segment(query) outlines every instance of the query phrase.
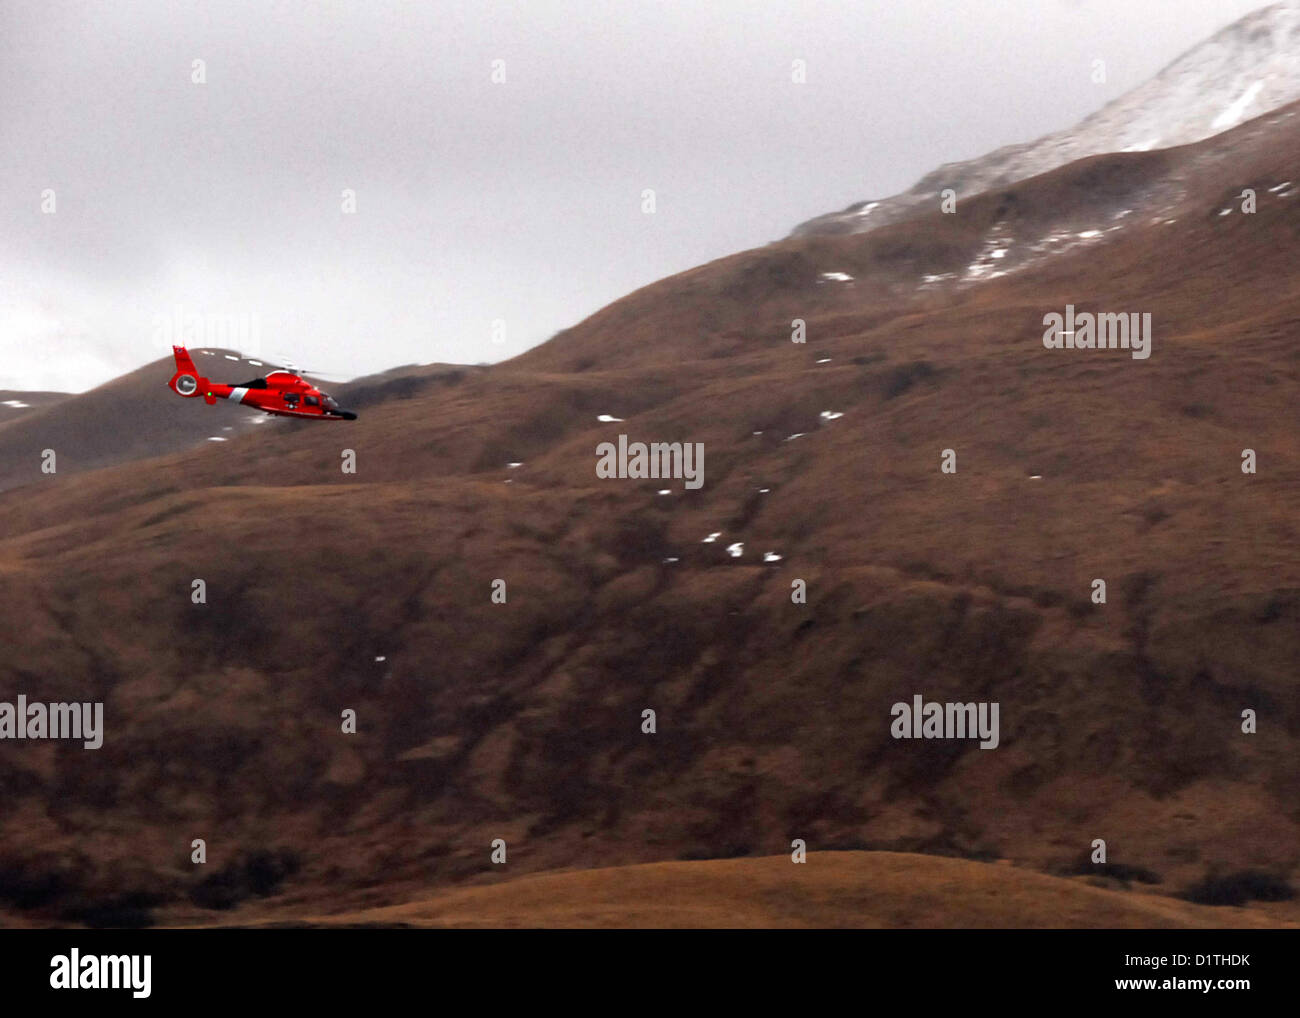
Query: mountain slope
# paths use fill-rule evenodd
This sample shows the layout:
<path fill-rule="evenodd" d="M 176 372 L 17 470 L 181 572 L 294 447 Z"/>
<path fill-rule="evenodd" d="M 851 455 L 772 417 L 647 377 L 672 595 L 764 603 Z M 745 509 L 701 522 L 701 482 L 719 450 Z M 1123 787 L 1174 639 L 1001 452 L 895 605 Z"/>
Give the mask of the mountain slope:
<path fill-rule="evenodd" d="M 24 415 L 33 409 L 52 404 L 68 398 L 70 394 L 53 392 L 34 392 L 10 390 L 0 390 L 0 425 L 15 420 Z"/>
<path fill-rule="evenodd" d="M 1145 873 L 1152 891 L 1174 896 L 1207 875 L 1259 870 L 1293 883 L 1300 858 L 1300 708 L 1294 682 L 1300 659 L 1300 440 L 1297 436 L 1300 204 L 1285 185 L 1300 159 L 1300 122 L 1290 108 L 1192 147 L 1096 157 L 916 220 L 861 235 L 799 238 L 711 263 L 633 293 L 524 357 L 479 373 L 445 373 L 403 398 L 380 399 L 349 428 L 260 429 L 222 443 L 0 493 L 0 699 L 103 699 L 108 728 L 102 750 L 9 743 L 0 756 L 0 904 L 37 923 L 132 907 L 230 904 L 281 887 L 301 914 L 378 907 L 491 878 L 490 843 L 507 841 L 512 874 L 788 852 L 790 843 L 1009 859 L 1039 873 L 1086 872 L 1094 839 L 1106 840 L 1110 864 Z M 1043 314 L 1066 306 L 1153 314 L 1153 354 L 1043 348 Z M 891 738 L 891 706 L 913 698 L 1001 704 L 1000 746 Z M 705 484 L 597 478 L 596 445 L 616 438 L 705 444 Z M 968 274 L 993 241 L 1006 253 L 994 271 Z M 1259 190 L 1257 213 L 1230 211 L 1244 186 Z M 188 862 L 194 837 L 209 840 L 207 869 Z M 1034 239 L 1060 233 L 1081 241 L 1033 252 Z M 1256 450 L 1258 473 L 1241 473 L 1242 448 Z M 1242 734 L 1242 710 L 1258 713 L 1258 733 Z M 807 343 L 790 342 L 792 319 L 806 321 Z M 940 472 L 942 450 L 956 451 L 957 474 Z M 1092 603 L 1094 579 L 1107 580 L 1107 603 Z M 341 732 L 343 711 L 357 711 L 356 735 Z"/>
<path fill-rule="evenodd" d="M 37 402 L 10 421 L 0 416 L 0 491 L 49 479 L 42 471 L 45 450 L 54 449 L 56 471 L 71 474 L 193 447 L 214 436 L 225 442 L 265 416 L 222 402 L 210 408 L 198 401 L 159 398 L 175 369 L 170 355 L 87 392 Z M 227 350 L 195 351 L 200 369 L 219 379 L 246 380 L 266 371 Z"/>
<path fill-rule="evenodd" d="M 45 449 L 54 449 L 58 473 L 73 474 L 231 440 L 256 425 L 295 430 L 303 425 L 222 401 L 209 408 L 199 400 L 167 399 L 166 384 L 175 370 L 170 355 L 90 391 L 77 395 L 0 393 L 0 491 L 49 480 L 42 470 Z M 345 405 L 362 408 L 387 399 L 403 399 L 443 379 L 474 373 L 483 369 L 453 364 L 413 365 L 345 383 L 315 383 L 336 395 Z M 215 380 L 238 382 L 265 375 L 273 366 L 228 349 L 206 348 L 193 351 L 199 369 Z M 5 400 L 24 406 L 6 407 Z"/>

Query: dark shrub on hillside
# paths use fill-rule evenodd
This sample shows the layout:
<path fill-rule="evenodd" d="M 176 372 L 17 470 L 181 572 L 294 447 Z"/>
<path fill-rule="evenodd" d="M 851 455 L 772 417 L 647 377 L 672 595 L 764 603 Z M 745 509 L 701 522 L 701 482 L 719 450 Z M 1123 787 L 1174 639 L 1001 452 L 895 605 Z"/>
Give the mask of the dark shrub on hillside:
<path fill-rule="evenodd" d="M 931 378 L 937 373 L 932 365 L 925 361 L 913 361 L 893 368 L 885 374 L 883 381 L 883 391 L 886 399 L 892 399 L 906 392 L 920 381 Z"/>
<path fill-rule="evenodd" d="M 53 868 L 30 862 L 21 862 L 0 868 L 0 901 L 22 910 L 39 908 L 57 901 L 70 889 L 69 882 L 64 874 Z"/>
<path fill-rule="evenodd" d="M 150 927 L 154 924 L 153 909 L 164 901 L 164 896 L 149 892 L 134 891 L 97 900 L 92 899 L 89 895 L 77 895 L 75 900 L 60 910 L 60 918 L 82 923 L 91 928 L 137 929 Z"/>
<path fill-rule="evenodd" d="M 1295 898 L 1295 890 L 1281 877 L 1258 870 L 1245 870 L 1225 875 L 1208 875 L 1200 882 L 1184 891 L 1182 897 L 1195 903 L 1216 906 L 1230 906 L 1241 905 L 1250 900 L 1269 901 L 1283 901 Z"/>
<path fill-rule="evenodd" d="M 198 883 L 190 892 L 190 900 L 199 907 L 220 910 L 230 909 L 250 896 L 265 897 L 275 893 L 282 881 L 298 871 L 300 862 L 296 854 L 286 851 L 276 852 L 261 850 L 234 861 Z"/>
<path fill-rule="evenodd" d="M 1082 859 L 1074 864 L 1067 872 L 1073 875 L 1104 876 L 1126 882 L 1134 881 L 1146 884 L 1159 884 L 1162 878 L 1152 870 L 1140 866 L 1109 862 L 1105 863 L 1092 863 L 1089 855 L 1085 854 Z"/>

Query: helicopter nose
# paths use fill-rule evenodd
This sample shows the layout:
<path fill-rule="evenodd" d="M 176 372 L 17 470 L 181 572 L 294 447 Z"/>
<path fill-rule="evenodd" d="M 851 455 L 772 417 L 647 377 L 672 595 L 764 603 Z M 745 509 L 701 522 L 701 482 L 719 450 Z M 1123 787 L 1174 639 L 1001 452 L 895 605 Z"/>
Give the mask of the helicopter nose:
<path fill-rule="evenodd" d="M 340 410 L 339 413 L 342 418 L 346 420 L 356 420 L 358 415 L 354 412 L 346 410 Z"/>

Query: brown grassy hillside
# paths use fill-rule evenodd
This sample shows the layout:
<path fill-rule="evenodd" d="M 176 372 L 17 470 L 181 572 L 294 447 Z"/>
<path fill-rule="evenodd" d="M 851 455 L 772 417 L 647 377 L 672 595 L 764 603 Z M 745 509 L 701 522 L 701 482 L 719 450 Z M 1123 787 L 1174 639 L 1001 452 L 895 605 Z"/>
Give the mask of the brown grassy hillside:
<path fill-rule="evenodd" d="M 108 730 L 103 750 L 9 743 L 0 754 L 0 894 L 28 921 L 234 903 L 283 892 L 320 913 L 399 903 L 490 877 L 489 842 L 506 839 L 512 873 L 783 853 L 799 837 L 813 850 L 866 848 L 1015 860 L 1024 905 L 992 912 L 961 904 L 951 924 L 1140 924 L 1148 903 L 1087 908 L 1059 900 L 1040 874 L 1082 872 L 1093 839 L 1106 839 L 1110 864 L 1171 895 L 1206 877 L 1253 869 L 1293 881 L 1300 858 L 1300 642 L 1299 441 L 1299 197 L 1281 197 L 1300 156 L 1300 121 L 1281 113 L 1187 149 L 1100 157 L 869 235 L 788 241 L 712 263 L 638 291 L 513 362 L 479 373 L 448 372 L 374 402 L 354 425 L 270 427 L 201 448 L 73 476 L 41 477 L 0 497 L 0 699 L 103 699 Z M 1001 703 L 1001 746 L 891 739 L 890 706 L 912 697 Z M 1065 306 L 1153 314 L 1154 353 L 1044 350 L 1042 316 Z M 703 442 L 706 484 L 596 479 L 596 444 L 622 433 L 633 440 Z M 962 280 L 994 240 L 999 277 Z M 1259 190 L 1259 212 L 1219 214 L 1245 186 Z M 882 925 L 936 915 L 907 897 Z M 838 923 L 811 897 L 799 921 Z M 196 414 L 208 412 L 169 395 L 160 374 L 155 398 Z M 188 862 L 191 839 L 208 840 L 208 866 Z M 1258 734 L 1240 733 L 1244 708 L 1258 711 Z M 340 733 L 342 710 L 357 710 L 358 734 Z M 1107 580 L 1107 604 L 1089 601 L 1092 579 Z M 790 342 L 791 319 L 807 321 L 807 344 Z M 941 450 L 956 450 L 958 473 L 940 473 Z M 1258 474 L 1240 472 L 1245 447 L 1258 452 Z M 644 708 L 658 712 L 657 734 L 640 732 Z M 495 578 L 507 580 L 507 603 L 488 599 Z M 194 578 L 206 580 L 207 604 L 190 602 Z M 808 604 L 790 602 L 794 580 L 807 582 Z M 852 285 L 819 281 L 822 271 L 854 275 Z M 775 921 L 795 900 L 745 919 Z M 359 472 L 339 470 L 350 448 Z"/>
<path fill-rule="evenodd" d="M 993 864 L 949 858 L 888 852 L 810 853 L 804 865 L 793 865 L 789 856 L 642 864 L 634 866 L 546 873 L 447 890 L 390 907 L 364 908 L 350 913 L 321 915 L 287 897 L 277 902 L 271 920 L 258 919 L 270 910 L 258 901 L 227 914 L 224 921 L 246 925 L 285 923 L 325 927 L 377 925 L 417 928 L 1006 928 L 1090 927 L 1111 929 L 1295 927 L 1300 916 L 1291 906 L 1213 908 L 1123 888 L 1118 881 L 1095 877 L 1061 878 Z M 168 925 L 209 924 L 212 918 L 194 909 L 171 918 Z"/>

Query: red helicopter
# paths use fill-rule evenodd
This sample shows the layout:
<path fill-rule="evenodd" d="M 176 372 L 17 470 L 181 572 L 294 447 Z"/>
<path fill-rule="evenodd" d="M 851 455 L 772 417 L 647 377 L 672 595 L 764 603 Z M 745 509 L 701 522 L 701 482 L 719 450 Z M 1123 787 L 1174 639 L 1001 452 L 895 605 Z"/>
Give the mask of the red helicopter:
<path fill-rule="evenodd" d="M 219 397 L 261 410 L 273 415 L 320 420 L 357 420 L 356 413 L 341 409 L 334 399 L 289 370 L 277 369 L 260 378 L 234 385 L 213 382 L 201 375 L 185 347 L 172 346 L 177 370 L 168 384 L 173 391 L 186 399 L 202 395 L 207 405 L 214 405 Z"/>

